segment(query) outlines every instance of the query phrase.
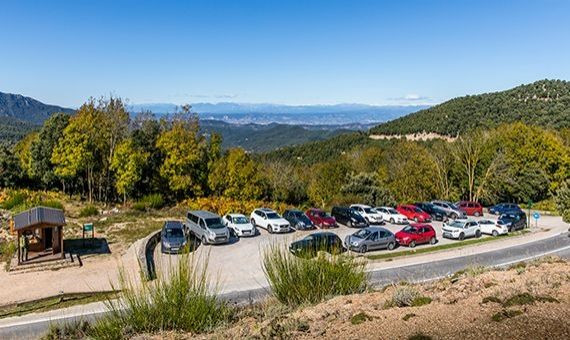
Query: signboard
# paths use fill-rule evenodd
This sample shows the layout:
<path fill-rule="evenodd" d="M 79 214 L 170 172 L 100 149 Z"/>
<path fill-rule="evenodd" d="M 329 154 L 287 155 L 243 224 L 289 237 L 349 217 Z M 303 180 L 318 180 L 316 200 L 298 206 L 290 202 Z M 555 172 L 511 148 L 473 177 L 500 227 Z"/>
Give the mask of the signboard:
<path fill-rule="evenodd" d="M 534 212 L 533 215 L 532 215 L 535 220 L 538 220 L 540 218 L 540 214 L 538 212 Z"/>
<path fill-rule="evenodd" d="M 86 232 L 93 231 L 93 224 L 91 223 L 87 224 L 84 224 L 83 227 L 83 231 Z"/>
<path fill-rule="evenodd" d="M 83 245 L 85 245 L 85 236 L 86 232 L 91 232 L 91 240 L 95 239 L 94 238 L 94 228 L 93 223 L 86 223 L 88 224 L 83 224 Z"/>

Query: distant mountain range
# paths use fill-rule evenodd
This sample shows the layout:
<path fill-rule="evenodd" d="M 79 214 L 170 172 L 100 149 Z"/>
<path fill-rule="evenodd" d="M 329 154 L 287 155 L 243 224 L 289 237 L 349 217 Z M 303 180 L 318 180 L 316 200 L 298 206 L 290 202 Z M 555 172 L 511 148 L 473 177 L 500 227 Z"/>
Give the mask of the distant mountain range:
<path fill-rule="evenodd" d="M 20 121 L 35 124 L 41 124 L 52 114 L 56 112 L 74 113 L 73 109 L 66 108 L 54 105 L 45 104 L 32 98 L 16 94 L 4 93 L 0 92 L 0 117 L 6 117 L 11 118 L 11 121 Z"/>

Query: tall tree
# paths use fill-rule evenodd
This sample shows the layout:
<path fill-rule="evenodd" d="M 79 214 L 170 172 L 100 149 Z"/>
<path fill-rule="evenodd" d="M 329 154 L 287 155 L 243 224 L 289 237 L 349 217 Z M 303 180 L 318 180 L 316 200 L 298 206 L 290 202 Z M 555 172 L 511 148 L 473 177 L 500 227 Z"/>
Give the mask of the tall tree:
<path fill-rule="evenodd" d="M 337 159 L 315 165 L 310 171 L 312 171 L 312 177 L 308 189 L 308 195 L 310 200 L 315 204 L 323 208 L 332 201 L 335 196 L 337 195 L 340 188 L 346 179 L 349 173 L 349 167 L 343 162 L 339 162 Z"/>
<path fill-rule="evenodd" d="M 15 153 L 18 158 L 20 162 L 20 167 L 24 173 L 22 175 L 26 176 L 31 179 L 31 168 L 32 160 L 31 149 L 34 142 L 38 139 L 38 135 L 36 132 L 32 132 L 24 137 L 24 138 L 17 143 L 14 149 Z"/>
<path fill-rule="evenodd" d="M 22 171 L 20 167 L 20 162 L 17 157 L 8 147 L 4 145 L 0 145 L 0 188 L 11 188 L 15 187 L 20 182 L 21 176 Z"/>
<path fill-rule="evenodd" d="M 54 171 L 54 165 L 51 160 L 52 153 L 58 142 L 63 136 L 63 132 L 69 123 L 70 115 L 63 113 L 55 113 L 46 120 L 43 125 L 38 134 L 38 138 L 32 143 L 31 150 L 31 157 L 30 172 L 32 177 L 39 179 L 44 188 L 52 188 L 56 183 L 57 177 Z"/>
<path fill-rule="evenodd" d="M 468 199 L 472 201 L 476 199 L 475 195 L 476 189 L 476 180 L 479 169 L 480 171 L 481 163 L 483 158 L 488 137 L 488 133 L 478 130 L 468 134 L 458 137 L 452 146 L 451 151 L 461 168 L 466 179 Z"/>
<path fill-rule="evenodd" d="M 127 139 L 120 143 L 116 148 L 113 159 L 111 163 L 111 169 L 116 175 L 115 185 L 117 192 L 123 196 L 123 201 L 126 202 L 127 196 L 133 192 L 137 183 L 141 178 L 143 165 L 149 156 L 149 154 L 135 147 L 132 139 Z"/>

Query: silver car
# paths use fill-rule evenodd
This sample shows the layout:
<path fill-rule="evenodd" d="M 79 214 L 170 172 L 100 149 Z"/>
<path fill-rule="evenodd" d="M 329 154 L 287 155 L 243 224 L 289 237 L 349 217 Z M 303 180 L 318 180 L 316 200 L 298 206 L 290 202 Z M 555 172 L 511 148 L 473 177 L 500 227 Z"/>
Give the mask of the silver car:
<path fill-rule="evenodd" d="M 394 234 L 390 231 L 381 227 L 368 227 L 360 230 L 351 235 L 348 235 L 345 239 L 345 245 L 347 249 L 363 253 L 372 250 L 384 249 L 393 250 L 396 245 L 396 240 Z"/>
<path fill-rule="evenodd" d="M 204 245 L 209 244 L 219 244 L 228 243 L 230 240 L 230 235 L 229 230 L 223 223 L 220 217 L 213 213 L 206 211 L 188 211 L 186 218 L 185 225 Z"/>

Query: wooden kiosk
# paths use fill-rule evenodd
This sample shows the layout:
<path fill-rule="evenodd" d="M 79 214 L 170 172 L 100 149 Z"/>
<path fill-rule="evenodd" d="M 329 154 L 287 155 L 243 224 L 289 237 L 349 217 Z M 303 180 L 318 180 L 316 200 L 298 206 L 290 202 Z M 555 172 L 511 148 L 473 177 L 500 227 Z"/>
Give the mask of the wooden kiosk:
<path fill-rule="evenodd" d="M 14 229 L 17 233 L 18 247 L 18 264 L 25 264 L 60 259 L 65 257 L 63 246 L 63 228 L 66 224 L 63 210 L 39 206 L 23 212 L 14 216 Z M 21 237 L 29 237 L 28 261 L 22 261 L 20 242 Z"/>

